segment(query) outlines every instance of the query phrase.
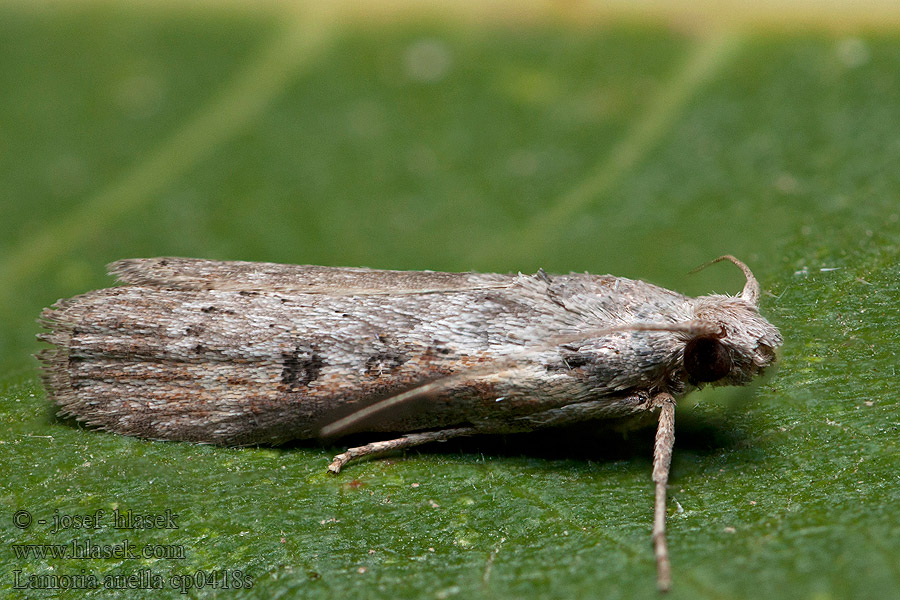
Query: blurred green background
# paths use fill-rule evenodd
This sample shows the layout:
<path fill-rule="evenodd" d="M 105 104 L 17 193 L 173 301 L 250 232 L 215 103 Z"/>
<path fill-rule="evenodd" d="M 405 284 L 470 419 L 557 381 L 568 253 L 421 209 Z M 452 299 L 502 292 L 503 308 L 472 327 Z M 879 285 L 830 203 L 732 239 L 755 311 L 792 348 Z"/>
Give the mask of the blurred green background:
<path fill-rule="evenodd" d="M 671 485 L 669 532 L 677 598 L 900 598 L 900 410 L 896 389 L 900 231 L 900 31 L 893 10 L 830 2 L 826 13 L 802 3 L 780 14 L 774 4 L 741 13 L 651 1 L 634 10 L 535 1 L 521 4 L 463 3 L 448 10 L 438 3 L 227 3 L 0 3 L 0 466 L 0 590 L 5 598 L 181 597 L 177 590 L 15 590 L 15 576 L 157 574 L 242 572 L 254 586 L 229 592 L 237 598 L 652 597 L 652 434 L 613 439 L 591 432 L 468 440 L 352 466 L 335 478 L 324 471 L 335 448 L 229 449 L 143 441 L 87 431 L 56 421 L 41 389 L 34 359 L 37 314 L 57 299 L 111 284 L 103 265 L 120 257 L 168 255 L 406 269 L 612 273 L 646 280 L 690 294 L 739 291 L 743 276 L 728 265 L 687 276 L 689 269 L 725 252 L 747 260 L 767 291 L 761 307 L 786 337 L 779 372 L 754 389 L 705 392 L 682 401 Z M 143 513 L 176 512 L 180 529 L 139 531 L 18 529 L 12 514 L 25 509 L 36 519 L 118 509 Z M 97 544 L 161 544 L 183 549 L 184 558 L 83 560 L 16 557 L 13 544 L 67 543 L 89 537 Z M 222 591 L 210 583 L 189 597 L 211 598 Z"/>

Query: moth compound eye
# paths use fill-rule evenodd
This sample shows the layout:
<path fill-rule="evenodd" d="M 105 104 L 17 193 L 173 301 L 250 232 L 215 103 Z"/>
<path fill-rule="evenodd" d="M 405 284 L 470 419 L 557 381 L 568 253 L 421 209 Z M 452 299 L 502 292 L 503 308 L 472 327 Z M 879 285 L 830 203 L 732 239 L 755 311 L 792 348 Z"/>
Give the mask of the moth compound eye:
<path fill-rule="evenodd" d="M 689 341 L 685 347 L 683 362 L 690 381 L 694 383 L 713 382 L 722 378 L 730 372 L 732 367 L 732 361 L 730 353 L 724 345 L 714 337 L 698 337 Z"/>

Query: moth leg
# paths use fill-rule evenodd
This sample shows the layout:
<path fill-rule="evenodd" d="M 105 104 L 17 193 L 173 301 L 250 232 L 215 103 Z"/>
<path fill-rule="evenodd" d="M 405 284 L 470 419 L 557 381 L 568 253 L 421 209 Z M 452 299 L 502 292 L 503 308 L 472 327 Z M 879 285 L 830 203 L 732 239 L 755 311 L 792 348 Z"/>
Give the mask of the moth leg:
<path fill-rule="evenodd" d="M 375 442 L 362 446 L 351 448 L 335 457 L 327 469 L 333 473 L 338 473 L 348 462 L 362 457 L 379 454 L 394 450 L 404 449 L 431 442 L 448 440 L 452 438 L 476 433 L 476 427 L 463 427 L 409 434 L 395 439 Z"/>
<path fill-rule="evenodd" d="M 670 394 L 664 393 L 655 396 L 654 401 L 661 407 L 655 441 L 653 464 L 652 479 L 655 483 L 655 507 L 652 537 L 657 565 L 657 583 L 659 591 L 664 592 L 669 590 L 671 586 L 671 570 L 666 540 L 666 488 L 668 480 L 675 437 L 674 433 L 675 400 Z"/>

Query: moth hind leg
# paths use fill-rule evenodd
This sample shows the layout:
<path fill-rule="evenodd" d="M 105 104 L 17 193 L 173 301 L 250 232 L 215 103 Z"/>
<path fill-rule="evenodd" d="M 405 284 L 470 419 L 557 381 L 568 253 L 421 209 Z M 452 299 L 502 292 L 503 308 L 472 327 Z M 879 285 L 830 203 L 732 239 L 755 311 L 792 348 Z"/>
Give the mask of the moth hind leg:
<path fill-rule="evenodd" d="M 478 431 L 473 427 L 462 427 L 460 428 L 453 428 L 409 434 L 395 439 L 375 442 L 361 446 L 350 448 L 346 451 L 335 456 L 328 468 L 331 473 L 338 473 L 348 462 L 365 457 L 383 454 L 391 451 L 404 449 L 432 442 L 448 440 L 454 438 L 473 434 Z"/>

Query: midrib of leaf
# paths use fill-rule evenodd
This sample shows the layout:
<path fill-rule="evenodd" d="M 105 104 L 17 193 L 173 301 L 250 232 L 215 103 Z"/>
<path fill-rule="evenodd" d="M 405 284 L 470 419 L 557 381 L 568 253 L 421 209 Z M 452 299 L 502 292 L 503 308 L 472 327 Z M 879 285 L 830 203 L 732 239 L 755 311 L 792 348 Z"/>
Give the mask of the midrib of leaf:
<path fill-rule="evenodd" d="M 335 40 L 334 11 L 316 9 L 285 19 L 285 28 L 239 71 L 220 93 L 198 111 L 196 115 L 118 179 L 53 223 L 49 223 L 35 235 L 22 240 L 14 251 L 0 263 L 0 280 L 5 284 L 0 290 L 0 307 L 9 303 L 11 294 L 18 286 L 65 252 L 98 235 L 119 217 L 151 201 L 157 193 L 250 126 L 294 79 L 311 66 L 315 58 L 323 53 Z"/>
<path fill-rule="evenodd" d="M 500 247 L 505 255 L 517 255 L 522 258 L 541 253 L 549 244 L 565 235 L 565 230 L 575 216 L 592 203 L 605 196 L 637 166 L 658 144 L 672 127 L 704 85 L 714 79 L 728 65 L 743 43 L 743 37 L 734 32 L 725 31 L 698 40 L 669 80 L 660 90 L 639 119 L 635 121 L 620 141 L 605 152 L 603 157 L 570 189 L 548 205 L 547 209 L 536 214 L 521 228 L 497 239 L 497 246 L 490 244 L 479 246 L 475 251 L 478 255 L 471 257 L 474 261 L 497 254 Z"/>

